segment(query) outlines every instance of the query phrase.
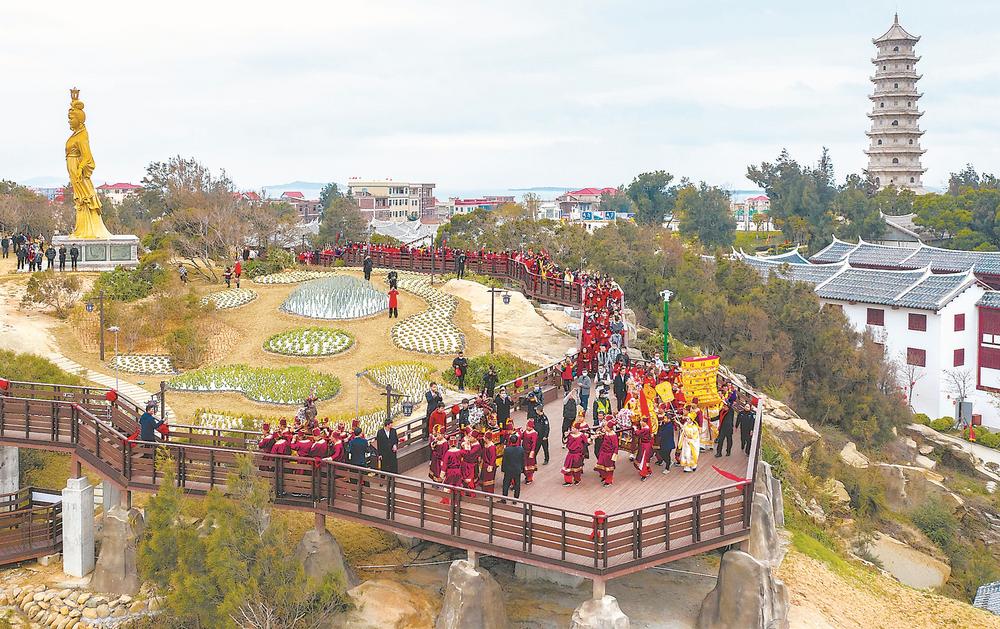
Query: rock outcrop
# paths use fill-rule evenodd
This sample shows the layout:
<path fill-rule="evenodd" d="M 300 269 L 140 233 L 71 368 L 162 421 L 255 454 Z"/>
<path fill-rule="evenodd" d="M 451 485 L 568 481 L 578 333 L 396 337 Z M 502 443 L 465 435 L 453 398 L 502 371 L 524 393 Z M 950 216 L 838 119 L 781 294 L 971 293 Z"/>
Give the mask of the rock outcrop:
<path fill-rule="evenodd" d="M 930 499 L 937 499 L 955 510 L 964 505 L 964 500 L 959 496 L 948 489 L 943 482 L 944 478 L 936 473 L 921 467 L 879 463 L 876 467 L 886 481 L 886 499 L 891 508 L 898 511 L 905 511 Z"/>
<path fill-rule="evenodd" d="M 944 585 L 950 576 L 951 568 L 948 564 L 918 550 L 903 542 L 883 533 L 878 533 L 869 547 L 870 553 L 880 560 L 885 570 L 901 582 L 911 587 L 922 589 L 932 589 Z"/>
<path fill-rule="evenodd" d="M 855 443 L 851 442 L 847 442 L 839 454 L 840 459 L 847 465 L 857 468 L 867 468 L 870 464 L 870 460 L 858 451 Z"/>
<path fill-rule="evenodd" d="M 771 567 L 744 552 L 733 550 L 724 554 L 721 561 L 717 585 L 704 599 L 696 626 L 700 629 L 787 629 L 788 592 L 783 582 L 774 575 Z"/>
<path fill-rule="evenodd" d="M 347 593 L 354 606 L 352 610 L 340 618 L 336 618 L 331 626 L 346 627 L 353 629 L 429 629 L 434 627 L 433 609 L 431 603 L 423 593 L 400 583 L 382 579 L 373 579 L 365 582 L 351 589 Z"/>
<path fill-rule="evenodd" d="M 101 548 L 90 585 L 91 589 L 99 592 L 122 595 L 135 595 L 141 586 L 137 568 L 137 545 L 144 528 L 144 519 L 141 511 L 135 508 L 129 509 L 115 505 L 104 515 L 101 536 Z"/>
<path fill-rule="evenodd" d="M 570 629 L 630 629 L 630 620 L 621 610 L 616 599 L 612 596 L 606 595 L 601 598 L 587 600 L 574 611 L 571 622 Z"/>
<path fill-rule="evenodd" d="M 509 626 L 502 591 L 499 585 L 489 573 L 466 560 L 453 561 L 449 570 L 443 605 L 435 625 L 435 629 L 504 629 Z"/>
<path fill-rule="evenodd" d="M 762 421 L 771 435 L 775 437 L 789 452 L 792 456 L 797 458 L 801 455 L 802 451 L 820 439 L 819 433 L 784 404 L 776 400 L 764 397 L 764 408 Z"/>
<path fill-rule="evenodd" d="M 306 576 L 311 580 L 322 581 L 328 573 L 342 574 L 346 588 L 350 589 L 359 585 L 360 581 L 344 558 L 343 552 L 339 544 L 330 532 L 325 529 L 312 528 L 306 532 L 296 549 L 295 556 L 303 565 Z"/>

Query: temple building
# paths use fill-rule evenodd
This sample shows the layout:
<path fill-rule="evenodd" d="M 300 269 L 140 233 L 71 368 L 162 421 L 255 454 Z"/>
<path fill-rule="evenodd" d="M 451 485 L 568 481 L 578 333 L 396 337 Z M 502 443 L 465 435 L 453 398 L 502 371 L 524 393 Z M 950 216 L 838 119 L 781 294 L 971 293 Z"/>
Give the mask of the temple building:
<path fill-rule="evenodd" d="M 881 188 L 891 185 L 922 192 L 922 176 L 925 171 L 921 163 L 921 156 L 924 152 L 920 145 L 921 132 L 918 122 L 922 114 L 916 106 L 922 94 L 917 91 L 917 83 L 921 77 L 915 68 L 920 58 L 915 53 L 914 46 L 920 37 L 909 34 L 899 23 L 897 14 L 891 27 L 885 34 L 872 40 L 877 49 L 877 56 L 871 60 L 875 66 L 875 74 L 871 79 L 875 87 L 870 99 L 873 105 L 872 113 L 867 114 L 871 121 L 871 127 L 868 133 L 870 144 L 866 153 L 869 157 L 868 171 Z"/>

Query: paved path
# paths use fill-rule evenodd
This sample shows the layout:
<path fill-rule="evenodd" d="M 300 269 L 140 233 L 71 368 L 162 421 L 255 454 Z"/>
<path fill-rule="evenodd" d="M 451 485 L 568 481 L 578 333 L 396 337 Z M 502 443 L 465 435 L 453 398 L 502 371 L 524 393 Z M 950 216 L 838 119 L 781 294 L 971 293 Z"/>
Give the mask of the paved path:
<path fill-rule="evenodd" d="M 949 434 L 938 432 L 938 435 L 943 439 L 958 445 L 964 450 L 973 454 L 979 459 L 985 462 L 990 462 L 1000 465 L 1000 450 L 993 449 Z M 981 472 L 999 482 L 1000 482 L 1000 474 L 995 473 L 981 465 L 976 468 Z"/>
<path fill-rule="evenodd" d="M 116 388 L 116 382 L 114 375 L 110 375 L 89 369 L 70 359 L 58 353 L 50 353 L 45 356 L 63 370 L 76 374 L 103 387 Z M 144 388 L 124 380 L 119 379 L 117 389 L 124 395 L 137 404 L 142 405 L 152 397 L 153 393 Z M 167 405 L 165 409 L 165 417 L 169 423 L 177 418 L 171 408 Z"/>

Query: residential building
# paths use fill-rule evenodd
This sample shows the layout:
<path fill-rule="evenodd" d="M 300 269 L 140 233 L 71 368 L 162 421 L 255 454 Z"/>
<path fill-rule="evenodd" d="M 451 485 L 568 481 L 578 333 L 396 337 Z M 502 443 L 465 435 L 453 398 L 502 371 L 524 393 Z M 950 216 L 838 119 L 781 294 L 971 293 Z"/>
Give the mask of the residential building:
<path fill-rule="evenodd" d="M 993 403 L 994 393 L 1000 393 L 1000 292 L 993 291 L 978 279 L 973 268 L 935 273 L 929 264 L 913 269 L 860 268 L 846 259 L 826 264 L 813 264 L 796 251 L 776 256 L 751 256 L 741 252 L 737 255 L 765 277 L 776 276 L 811 284 L 824 307 L 840 308 L 855 331 L 870 333 L 875 342 L 883 346 L 887 360 L 893 362 L 901 387 L 900 397 L 915 411 L 935 418 L 958 415 L 958 401 L 968 402 L 968 417 L 979 416 L 984 424 L 1000 427 L 1000 411 Z M 883 250 L 899 250 L 894 247 L 882 247 Z"/>
<path fill-rule="evenodd" d="M 108 184 L 106 183 L 96 188 L 97 192 L 107 198 L 112 204 L 117 205 L 121 204 L 127 197 L 137 194 L 142 188 L 142 186 L 129 183 L 122 183 Z"/>
<path fill-rule="evenodd" d="M 497 196 L 491 195 L 478 198 L 464 198 L 450 197 L 445 206 L 447 213 L 447 218 L 457 215 L 467 214 L 477 209 L 481 209 L 489 211 L 495 210 L 502 205 L 515 202 L 515 196 Z"/>
<path fill-rule="evenodd" d="M 65 188 L 61 186 L 59 187 L 30 187 L 31 190 L 36 193 L 46 197 L 50 201 L 62 202 L 65 197 Z"/>
<path fill-rule="evenodd" d="M 286 191 L 279 197 L 279 201 L 287 202 L 298 212 L 300 223 L 309 223 L 320 219 L 322 212 L 322 207 L 318 199 L 306 199 L 304 194 L 299 191 Z"/>
<path fill-rule="evenodd" d="M 392 220 L 396 221 L 417 220 L 423 217 L 434 217 L 436 213 L 436 200 L 433 194 L 435 183 L 410 183 L 391 180 L 366 180 L 358 178 L 351 178 L 348 183 L 348 191 L 354 198 L 362 212 L 368 220 Z"/>
<path fill-rule="evenodd" d="M 554 201 L 541 201 L 538 206 L 536 219 L 541 220 L 559 220 L 560 216 L 560 211 L 558 202 L 553 200 Z"/>
<path fill-rule="evenodd" d="M 560 213 L 560 218 L 570 220 L 582 220 L 582 213 L 599 211 L 602 194 L 613 194 L 617 192 L 617 188 L 609 187 L 601 188 L 589 187 L 578 190 L 567 192 L 556 198 Z"/>
<path fill-rule="evenodd" d="M 921 163 L 921 156 L 925 152 L 920 145 L 920 139 L 924 132 L 919 128 L 918 121 L 923 114 L 916 105 L 923 94 L 917 91 L 917 83 L 921 77 L 916 71 L 916 64 L 921 58 L 915 54 L 914 46 L 921 37 L 911 35 L 900 26 L 897 14 L 891 27 L 885 34 L 872 40 L 878 50 L 874 59 L 875 73 L 871 80 L 875 85 L 871 98 L 873 110 L 868 115 L 872 123 L 868 134 L 870 144 L 866 153 L 869 158 L 868 170 L 880 187 L 892 186 L 922 191 L 922 176 L 925 171 Z"/>
<path fill-rule="evenodd" d="M 765 195 L 758 195 L 749 197 L 742 201 L 731 201 L 730 204 L 731 213 L 736 221 L 736 227 L 737 231 L 758 231 L 757 223 L 753 220 L 756 215 L 761 214 L 767 217 L 770 209 L 770 205 L 769 198 Z M 768 231 L 773 231 L 773 225 L 768 217 L 760 226 L 759 230 Z"/>

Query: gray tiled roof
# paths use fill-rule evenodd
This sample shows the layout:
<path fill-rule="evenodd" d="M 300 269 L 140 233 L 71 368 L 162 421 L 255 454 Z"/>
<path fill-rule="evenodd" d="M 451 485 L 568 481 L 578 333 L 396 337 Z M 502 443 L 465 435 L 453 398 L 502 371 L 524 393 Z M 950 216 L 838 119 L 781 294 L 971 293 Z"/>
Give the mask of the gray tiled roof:
<path fill-rule="evenodd" d="M 842 269 L 843 265 L 832 265 L 794 264 L 777 261 L 771 259 L 748 256 L 743 256 L 742 260 L 748 264 L 766 279 L 773 274 L 783 279 L 806 282 L 815 285 L 827 280 Z"/>
<path fill-rule="evenodd" d="M 798 247 L 792 250 L 781 254 L 764 257 L 765 259 L 776 262 L 792 264 L 809 264 L 809 260 L 805 259 L 798 251 Z"/>
<path fill-rule="evenodd" d="M 1000 615 L 1000 581 L 979 586 L 972 606 L 987 610 L 995 614 Z"/>
<path fill-rule="evenodd" d="M 886 271 L 866 269 L 847 268 L 816 289 L 821 298 L 886 305 L 895 305 L 896 297 L 918 282 L 924 276 L 924 271 Z"/>
<path fill-rule="evenodd" d="M 815 263 L 832 263 L 846 260 L 854 266 L 878 266 L 886 268 L 911 269 L 922 269 L 930 266 L 931 270 L 938 273 L 964 272 L 971 268 L 978 274 L 1000 275 L 1000 252 L 988 252 L 942 249 L 921 244 L 918 248 L 895 247 L 862 242 L 855 244 L 834 239 L 827 247 L 812 256 L 810 260 Z"/>
<path fill-rule="evenodd" d="M 825 263 L 838 262 L 844 260 L 850 252 L 854 250 L 858 245 L 849 243 L 835 239 L 826 248 L 815 254 L 810 259 L 814 262 Z"/>
<path fill-rule="evenodd" d="M 929 275 L 897 299 L 895 305 L 909 308 L 924 309 L 936 309 L 942 305 L 944 300 L 966 284 L 970 278 L 966 273 L 959 274 Z"/>
<path fill-rule="evenodd" d="M 1000 291 L 986 291 L 976 304 L 981 306 L 1000 309 Z"/>

